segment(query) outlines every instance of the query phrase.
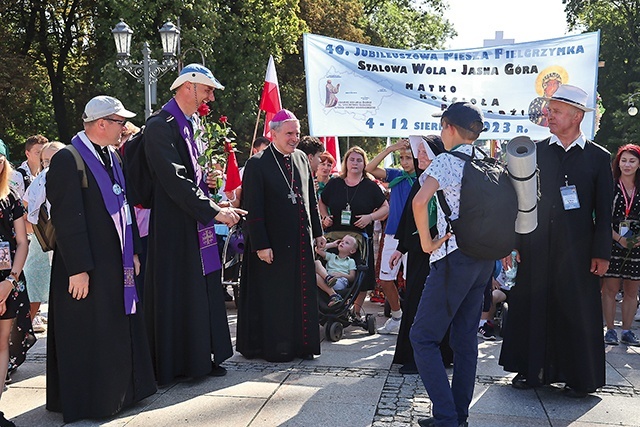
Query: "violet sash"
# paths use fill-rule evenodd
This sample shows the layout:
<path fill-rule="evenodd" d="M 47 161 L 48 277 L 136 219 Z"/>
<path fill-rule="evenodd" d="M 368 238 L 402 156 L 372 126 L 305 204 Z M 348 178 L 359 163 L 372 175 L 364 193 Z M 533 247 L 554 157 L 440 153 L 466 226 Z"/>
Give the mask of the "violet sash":
<path fill-rule="evenodd" d="M 162 107 L 174 117 L 179 128 L 180 133 L 186 144 L 189 154 L 194 173 L 195 180 L 197 185 L 208 198 L 209 191 L 204 178 L 204 174 L 198 162 L 198 158 L 200 154 L 197 144 L 194 138 L 192 127 L 189 121 L 178 105 L 174 97 Z M 197 226 L 198 238 L 203 274 L 205 275 L 221 269 L 221 263 L 217 245 L 217 238 L 214 226 L 215 221 L 213 220 L 208 224 L 204 225 L 198 222 Z"/>
<path fill-rule="evenodd" d="M 139 300 L 135 287 L 134 276 L 134 257 L 133 230 L 131 225 L 132 217 L 125 197 L 126 191 L 124 176 L 118 160 L 113 152 L 109 151 L 111 158 L 111 166 L 115 183 L 113 183 L 103 164 L 84 142 L 91 143 L 83 130 L 72 139 L 71 143 L 78 151 L 96 180 L 106 208 L 114 223 L 120 242 L 122 257 L 124 284 L 124 301 L 125 311 L 127 315 L 136 313 L 136 305 Z"/>

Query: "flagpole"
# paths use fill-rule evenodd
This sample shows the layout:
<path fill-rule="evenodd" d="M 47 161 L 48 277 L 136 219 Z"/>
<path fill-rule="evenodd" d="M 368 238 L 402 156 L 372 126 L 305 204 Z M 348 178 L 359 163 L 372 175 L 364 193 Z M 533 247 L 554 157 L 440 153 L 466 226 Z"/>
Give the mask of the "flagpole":
<path fill-rule="evenodd" d="M 253 137 L 253 138 L 250 145 L 250 151 L 249 156 L 250 158 L 253 154 L 253 144 L 257 136 L 257 130 L 258 128 L 261 111 L 260 107 L 258 110 L 257 118 L 254 130 Z"/>

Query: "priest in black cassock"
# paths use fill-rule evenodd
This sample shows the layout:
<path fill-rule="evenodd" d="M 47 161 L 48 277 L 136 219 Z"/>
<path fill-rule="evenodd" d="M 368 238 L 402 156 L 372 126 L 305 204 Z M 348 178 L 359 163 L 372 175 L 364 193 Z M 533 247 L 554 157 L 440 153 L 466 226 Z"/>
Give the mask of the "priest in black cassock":
<path fill-rule="evenodd" d="M 85 418 L 101 418 L 114 415 L 125 407 L 155 393 L 156 387 L 144 324 L 134 282 L 134 274 L 140 270 L 134 252 L 137 235 L 130 207 L 126 201 L 126 186 L 118 159 L 111 146 L 119 142 L 126 119 L 136 115 L 125 109 L 117 99 L 100 95 L 88 102 L 83 117 L 85 129 L 72 139 L 72 145 L 82 157 L 84 172 L 80 172 L 70 149 L 59 150 L 53 157 L 47 176 L 46 190 L 51 206 L 51 217 L 56 233 L 56 245 L 53 257 L 49 304 L 49 324 L 47 344 L 47 410 L 62 412 L 66 423 Z"/>
<path fill-rule="evenodd" d="M 558 382 L 566 385 L 564 391 L 569 397 L 584 397 L 605 384 L 605 360 L 600 285 L 600 278 L 608 269 L 612 242 L 611 220 L 612 216 L 613 183 L 610 153 L 584 136 L 579 127 L 585 113 L 594 110 L 586 106 L 588 97 L 584 91 L 574 86 L 563 85 L 549 98 L 548 123 L 552 136 L 537 143 L 537 159 L 539 171 L 540 199 L 538 205 L 538 226 L 533 232 L 519 236 L 518 249 L 521 262 L 518 268 L 515 287 L 509 293 L 509 315 L 505 327 L 500 362 L 506 371 L 518 372 L 512 382 L 513 388 L 524 389 Z"/>
<path fill-rule="evenodd" d="M 240 299 L 238 309 L 237 350 L 247 358 L 259 357 L 272 362 L 289 361 L 297 357 L 311 359 L 320 352 L 317 295 L 315 276 L 313 241 L 322 248 L 325 244 L 317 208 L 313 178 L 306 154 L 296 148 L 299 142 L 300 128 L 298 119 L 289 111 L 281 109 L 270 123 L 273 141 L 268 148 L 249 159 L 245 167 L 243 182 L 244 208 L 249 212 L 245 228 L 245 249 L 240 287 Z"/>
<path fill-rule="evenodd" d="M 149 231 L 147 264 L 143 300 L 152 356 L 158 384 L 165 385 L 180 377 L 225 376 L 226 369 L 219 365 L 233 354 L 223 290 L 221 284 L 220 258 L 216 242 L 213 219 L 232 226 L 239 220 L 238 211 L 228 207 L 220 207 L 210 199 L 207 184 L 209 178 L 197 160 L 204 148 L 196 133 L 199 123 L 196 111 L 204 103 L 215 101 L 214 90 L 224 88 L 209 69 L 199 64 L 189 64 L 183 68 L 170 89 L 176 91 L 174 97 L 162 107 L 162 111 L 148 119 L 145 131 L 145 152 L 153 180 L 153 198 Z"/>

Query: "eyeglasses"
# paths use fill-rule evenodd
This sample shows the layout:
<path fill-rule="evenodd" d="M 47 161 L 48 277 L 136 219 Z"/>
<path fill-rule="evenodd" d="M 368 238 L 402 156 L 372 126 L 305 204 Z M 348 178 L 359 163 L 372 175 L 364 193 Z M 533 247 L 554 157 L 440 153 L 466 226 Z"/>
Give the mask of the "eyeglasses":
<path fill-rule="evenodd" d="M 126 122 L 126 120 L 121 120 L 110 118 L 106 117 L 108 118 L 102 118 L 105 120 L 119 124 L 120 126 L 124 126 Z"/>

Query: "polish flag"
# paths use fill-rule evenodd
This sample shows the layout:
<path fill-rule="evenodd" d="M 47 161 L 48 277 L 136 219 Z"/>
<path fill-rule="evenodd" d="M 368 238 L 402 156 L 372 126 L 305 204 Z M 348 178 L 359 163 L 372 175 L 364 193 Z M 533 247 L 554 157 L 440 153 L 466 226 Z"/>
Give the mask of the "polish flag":
<path fill-rule="evenodd" d="M 277 76 L 273 56 L 270 56 L 266 73 L 265 80 L 260 103 L 259 108 L 266 112 L 265 117 L 264 130 L 263 135 L 270 140 L 272 139 L 269 127 L 269 123 L 278 111 L 282 109 L 281 101 Z"/>
<path fill-rule="evenodd" d="M 319 137 L 319 140 L 324 144 L 325 148 L 336 160 L 336 161 L 331 172 L 336 173 L 340 172 L 341 166 L 341 160 L 339 144 L 337 136 L 331 136 L 327 137 Z"/>

